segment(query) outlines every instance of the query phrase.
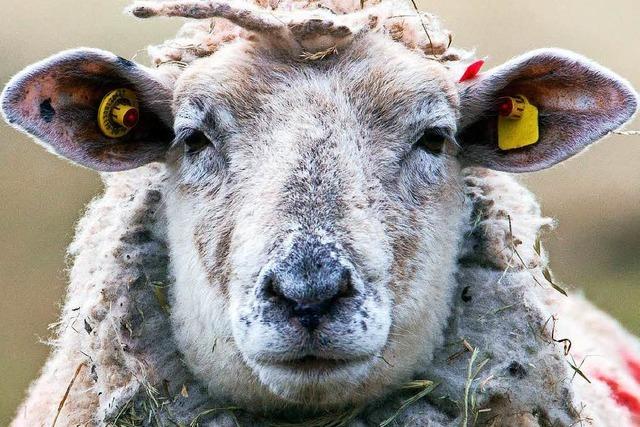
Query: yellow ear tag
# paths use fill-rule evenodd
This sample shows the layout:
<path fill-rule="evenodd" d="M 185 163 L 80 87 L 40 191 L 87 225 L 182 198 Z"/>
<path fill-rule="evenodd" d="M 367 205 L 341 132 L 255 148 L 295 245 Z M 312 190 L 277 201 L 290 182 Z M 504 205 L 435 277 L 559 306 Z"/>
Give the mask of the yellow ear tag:
<path fill-rule="evenodd" d="M 107 137 L 114 138 L 119 138 L 125 135 L 137 124 L 139 117 L 139 107 L 135 93 L 132 90 L 121 88 L 109 92 L 102 100 L 98 110 L 98 123 L 101 130 Z"/>
<path fill-rule="evenodd" d="M 533 105 L 522 95 L 517 95 L 514 97 L 508 97 L 502 98 L 498 110 L 499 114 L 498 121 L 498 145 L 501 150 L 509 150 L 523 147 L 534 144 L 539 140 L 538 108 Z"/>

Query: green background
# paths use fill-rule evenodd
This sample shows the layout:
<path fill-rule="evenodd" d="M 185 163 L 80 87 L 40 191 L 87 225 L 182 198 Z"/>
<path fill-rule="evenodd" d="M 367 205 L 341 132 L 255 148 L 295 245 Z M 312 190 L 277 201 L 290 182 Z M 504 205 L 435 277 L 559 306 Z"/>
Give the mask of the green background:
<path fill-rule="evenodd" d="M 25 389 L 37 374 L 47 354 L 48 325 L 56 320 L 65 285 L 65 248 L 71 240 L 74 226 L 85 204 L 100 191 L 100 182 L 95 173 L 76 167 L 47 153 L 2 122 L 0 126 L 0 353 L 0 426 L 7 423 L 24 395 Z M 551 170 L 524 177 L 527 184 L 538 194 L 546 214 L 558 219 L 559 227 L 546 238 L 554 272 L 563 282 L 583 289 L 590 298 L 637 334 L 640 330 L 640 136 L 613 136 L 579 157 Z M 555 46 L 576 50 L 608 66 L 640 87 L 638 48 L 640 44 L 640 3 L 636 0 L 587 1 L 583 0 L 540 0 L 533 2 L 497 0 L 467 1 L 433 0 L 419 3 L 422 9 L 436 13 L 454 33 L 454 45 L 476 49 L 479 56 L 488 56 L 488 66 L 496 65 L 512 56 L 533 48 Z M 69 0 L 31 0 L 24 2 L 1 0 L 0 29 L 0 82 L 4 84 L 13 74 L 30 64 L 60 50 L 81 46 L 90 46 L 110 50 L 124 57 L 146 61 L 145 46 L 171 37 L 180 24 L 178 19 L 137 21 L 121 13 L 127 1 Z M 629 128 L 640 128 L 640 123 L 637 119 Z"/>

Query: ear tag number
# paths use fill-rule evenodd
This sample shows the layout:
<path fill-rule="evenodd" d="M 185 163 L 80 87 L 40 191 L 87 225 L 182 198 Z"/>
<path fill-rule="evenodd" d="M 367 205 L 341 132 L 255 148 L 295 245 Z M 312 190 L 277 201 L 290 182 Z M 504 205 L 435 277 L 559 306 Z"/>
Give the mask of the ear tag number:
<path fill-rule="evenodd" d="M 537 143 L 539 139 L 538 108 L 533 105 L 522 95 L 517 95 L 513 97 L 505 97 L 500 99 L 500 103 L 498 109 L 499 114 L 498 121 L 498 145 L 501 150 L 509 150 L 528 146 Z"/>
<path fill-rule="evenodd" d="M 109 92 L 101 101 L 98 111 L 98 123 L 101 130 L 107 137 L 114 138 L 119 138 L 127 134 L 138 123 L 139 115 L 139 105 L 135 94 L 132 90 L 121 88 Z"/>

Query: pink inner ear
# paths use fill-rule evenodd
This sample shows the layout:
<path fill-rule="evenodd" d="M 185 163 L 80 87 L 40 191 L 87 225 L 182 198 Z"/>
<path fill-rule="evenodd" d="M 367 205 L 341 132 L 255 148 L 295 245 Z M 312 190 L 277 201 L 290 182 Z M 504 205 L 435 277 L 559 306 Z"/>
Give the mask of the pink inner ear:
<path fill-rule="evenodd" d="M 626 82 L 611 72 L 576 54 L 556 49 L 546 49 L 527 54 L 484 74 L 466 85 L 461 85 L 461 99 L 463 114 L 459 139 L 464 147 L 462 157 L 465 162 L 510 172 L 529 172 L 547 168 L 574 155 L 628 121 L 635 111 L 637 104 L 635 92 Z M 504 152 L 498 150 L 496 132 L 497 104 L 499 97 L 522 94 L 539 109 L 540 140 L 537 144 Z"/>
<path fill-rule="evenodd" d="M 100 102 L 101 94 L 99 89 L 84 85 L 80 82 L 64 84 L 64 80 L 57 80 L 57 72 L 37 78 L 30 84 L 24 86 L 24 97 L 17 105 L 23 120 L 34 123 L 41 121 L 39 125 L 55 132 L 57 126 L 64 126 L 64 123 L 57 123 L 65 118 L 59 116 L 72 107 L 84 111 L 97 111 L 95 105 Z M 76 114 L 75 120 L 65 125 L 73 127 L 87 119 Z M 93 136 L 99 139 L 100 135 Z"/>
<path fill-rule="evenodd" d="M 142 68 L 106 52 L 85 49 L 64 52 L 24 70 L 9 83 L 4 93 L 3 109 L 11 123 L 33 135 L 40 141 L 58 154 L 84 166 L 103 171 L 112 171 L 130 169 L 152 161 L 161 160 L 172 137 L 172 132 L 159 117 L 157 113 L 170 115 L 171 92 L 154 79 Z M 100 131 L 97 120 L 98 107 L 103 97 L 110 91 L 122 87 L 128 88 L 137 92 L 140 102 L 139 121 L 129 134 L 117 139 L 108 138 Z"/>

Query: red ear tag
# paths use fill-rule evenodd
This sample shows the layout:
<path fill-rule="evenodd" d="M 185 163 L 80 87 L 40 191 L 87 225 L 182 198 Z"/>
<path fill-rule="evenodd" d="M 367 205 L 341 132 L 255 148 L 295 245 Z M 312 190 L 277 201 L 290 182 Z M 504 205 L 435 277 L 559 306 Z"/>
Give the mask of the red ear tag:
<path fill-rule="evenodd" d="M 462 82 L 475 78 L 484 64 L 485 60 L 477 60 L 468 66 L 459 81 L 460 82 Z"/>

